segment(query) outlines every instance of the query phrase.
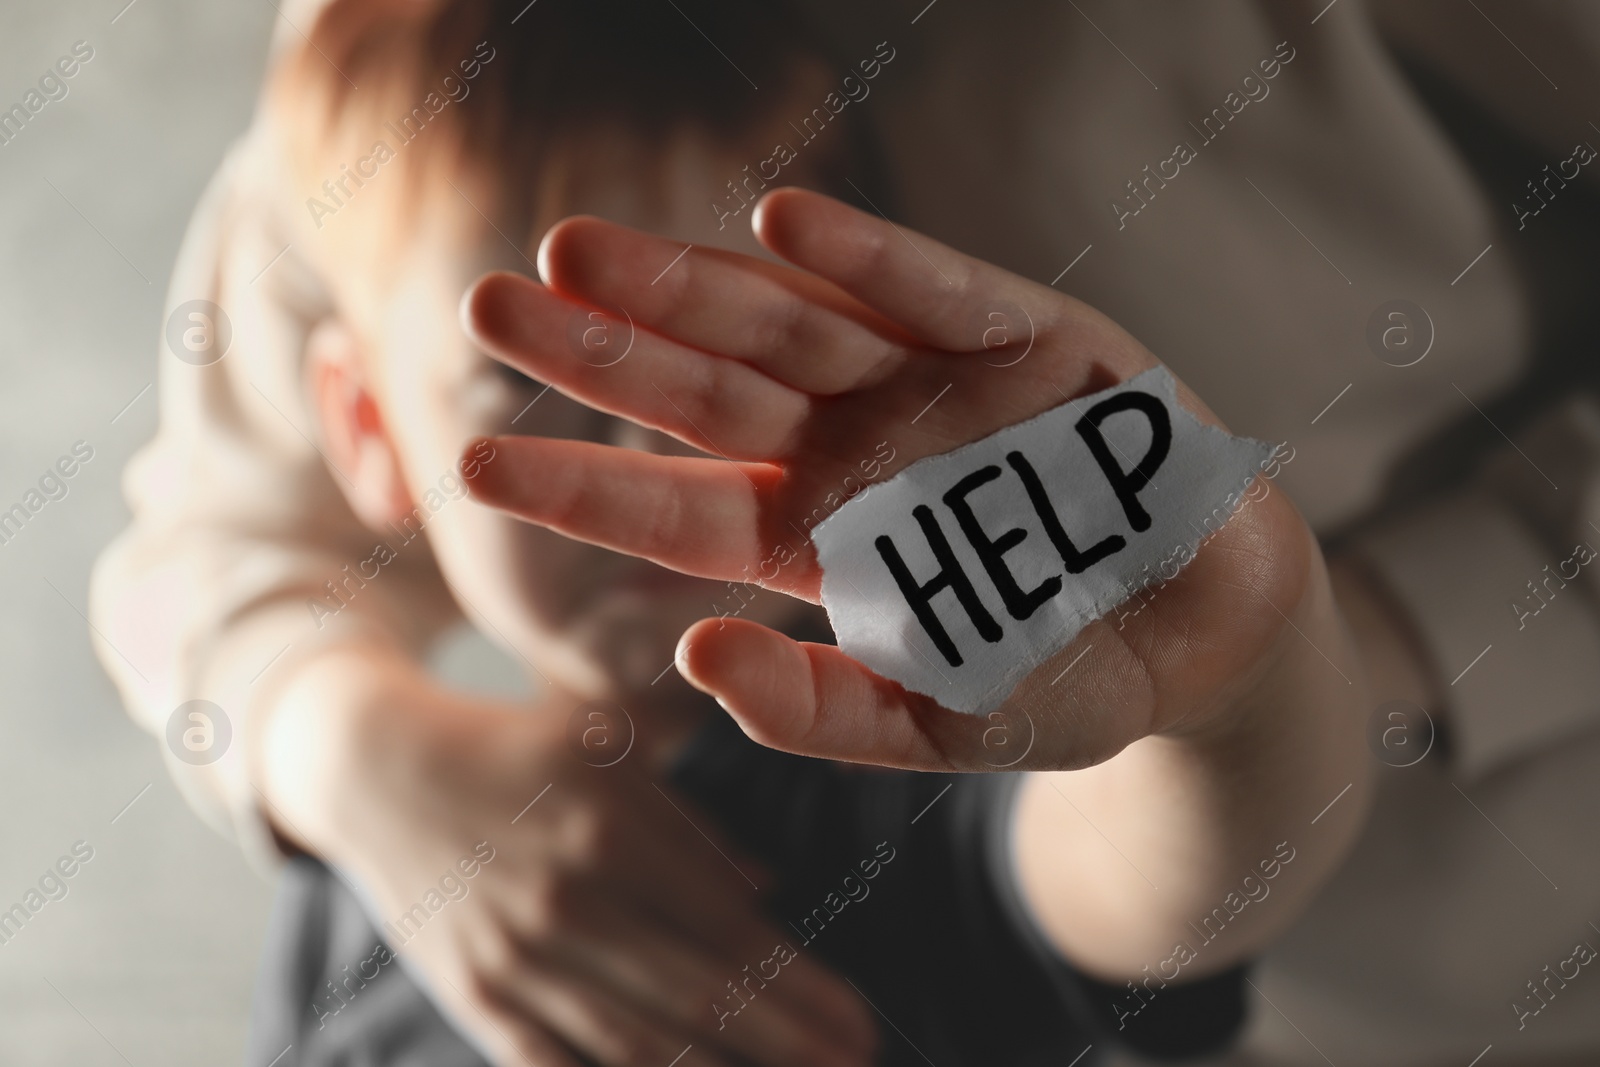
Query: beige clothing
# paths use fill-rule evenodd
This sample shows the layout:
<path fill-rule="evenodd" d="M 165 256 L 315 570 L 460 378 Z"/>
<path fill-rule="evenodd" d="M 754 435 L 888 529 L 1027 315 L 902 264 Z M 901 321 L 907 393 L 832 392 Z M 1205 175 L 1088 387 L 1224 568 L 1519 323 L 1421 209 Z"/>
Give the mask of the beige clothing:
<path fill-rule="evenodd" d="M 1240 1063 L 1466 1064 L 1492 1042 L 1489 1064 L 1600 1056 L 1600 975 L 1580 974 L 1540 1000 L 1529 989 L 1584 941 L 1600 948 L 1600 885 L 1600 630 L 1594 567 L 1567 565 L 1580 541 L 1600 549 L 1600 410 L 1585 388 L 1588 267 L 1581 248 L 1600 162 L 1538 199 L 1522 188 L 1600 139 L 1585 110 L 1600 87 L 1600 7 L 1555 2 L 1391 5 L 1380 20 L 1362 0 L 1165 5 L 943 2 L 869 27 L 841 0 L 820 20 L 848 58 L 887 38 L 899 54 L 858 106 L 879 133 L 898 220 L 969 252 L 1085 299 L 1131 330 L 1240 433 L 1291 444 L 1295 455 L 1278 479 L 1320 533 L 1373 563 L 1418 628 L 1447 694 L 1448 758 L 1382 772 L 1374 819 L 1349 865 L 1253 977 L 1262 994 Z M 268 128 L 259 121 L 232 154 L 200 207 L 174 276 L 172 303 L 206 297 L 232 316 L 234 345 L 223 361 L 202 369 L 161 354 L 162 428 L 127 473 L 134 524 L 104 556 L 94 582 L 94 623 L 121 652 L 101 651 L 137 719 L 158 735 L 181 700 L 206 696 L 240 720 L 271 674 L 317 646 L 358 636 L 418 650 L 453 611 L 435 576 L 411 560 L 319 631 L 304 600 L 371 547 L 320 460 L 298 370 L 302 343 L 325 298 L 294 250 L 289 212 L 310 192 L 283 189 Z M 1481 114 L 1462 124 L 1471 132 L 1504 123 L 1532 146 L 1521 177 L 1489 176 L 1463 153 L 1394 57 L 1403 46 Z M 234 753 L 205 773 L 173 764 L 197 805 L 256 839 L 260 823 Z M 1436 337 L 1421 362 L 1381 361 L 1365 340 L 1371 315 L 1396 297 L 1421 305 Z"/>

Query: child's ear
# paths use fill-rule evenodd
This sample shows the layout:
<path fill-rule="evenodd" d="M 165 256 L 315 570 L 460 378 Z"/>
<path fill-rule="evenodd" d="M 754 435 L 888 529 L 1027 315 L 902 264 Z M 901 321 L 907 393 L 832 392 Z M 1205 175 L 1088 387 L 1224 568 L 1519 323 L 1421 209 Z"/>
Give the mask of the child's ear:
<path fill-rule="evenodd" d="M 358 518 L 369 527 L 378 531 L 410 514 L 415 506 L 404 478 L 398 454 L 387 429 L 377 397 L 377 388 L 369 373 L 355 334 L 343 323 L 330 318 L 318 324 L 308 338 L 306 355 L 314 407 L 318 416 L 326 459 L 336 468 L 335 479 Z"/>

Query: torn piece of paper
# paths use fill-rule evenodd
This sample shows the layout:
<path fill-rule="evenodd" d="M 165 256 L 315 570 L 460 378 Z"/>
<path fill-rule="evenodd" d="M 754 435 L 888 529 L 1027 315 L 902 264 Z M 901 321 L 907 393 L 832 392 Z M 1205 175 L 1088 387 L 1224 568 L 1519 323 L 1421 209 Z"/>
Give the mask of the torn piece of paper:
<path fill-rule="evenodd" d="M 1207 534 L 1217 531 L 1273 452 L 1273 446 L 1204 425 L 1178 404 L 1171 372 L 1159 366 L 1104 391 L 1071 401 L 948 453 L 919 460 L 887 481 L 869 487 L 817 527 L 813 537 L 822 570 L 822 598 L 842 650 L 875 672 L 957 711 L 983 714 L 1000 706 L 1020 680 L 1066 645 L 1087 625 L 1157 577 L 1171 579 Z"/>

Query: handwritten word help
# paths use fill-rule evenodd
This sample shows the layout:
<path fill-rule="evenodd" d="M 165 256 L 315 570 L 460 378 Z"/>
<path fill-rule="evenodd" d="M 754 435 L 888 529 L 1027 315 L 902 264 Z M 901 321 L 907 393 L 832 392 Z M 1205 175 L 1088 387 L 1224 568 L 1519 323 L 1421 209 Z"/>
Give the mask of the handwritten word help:
<path fill-rule="evenodd" d="M 1160 366 L 1109 389 L 1073 401 L 948 453 L 918 460 L 894 477 L 869 488 L 816 528 L 814 538 L 823 572 L 822 597 L 842 650 L 877 673 L 955 710 L 983 714 L 998 707 L 1022 678 L 1072 640 L 1089 622 L 1109 612 L 1176 545 L 1200 542 L 1199 520 L 1250 483 L 1273 447 L 1204 425 L 1177 403 L 1172 374 Z"/>

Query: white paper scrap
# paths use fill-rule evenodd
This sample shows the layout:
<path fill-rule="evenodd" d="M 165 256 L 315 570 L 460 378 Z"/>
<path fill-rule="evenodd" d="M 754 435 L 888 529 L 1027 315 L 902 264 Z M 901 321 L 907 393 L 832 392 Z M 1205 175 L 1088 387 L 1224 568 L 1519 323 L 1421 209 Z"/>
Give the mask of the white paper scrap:
<path fill-rule="evenodd" d="M 1221 527 L 1273 453 L 1273 446 L 1202 424 L 1176 401 L 1174 378 L 1158 366 L 1114 387 L 1066 403 L 951 452 L 921 459 L 882 483 L 871 485 L 815 528 L 814 541 L 822 570 L 822 598 L 842 651 L 881 675 L 956 711 L 982 714 L 999 707 L 1023 678 L 1070 642 L 1086 625 L 1159 577 L 1170 580 L 1203 539 Z"/>

